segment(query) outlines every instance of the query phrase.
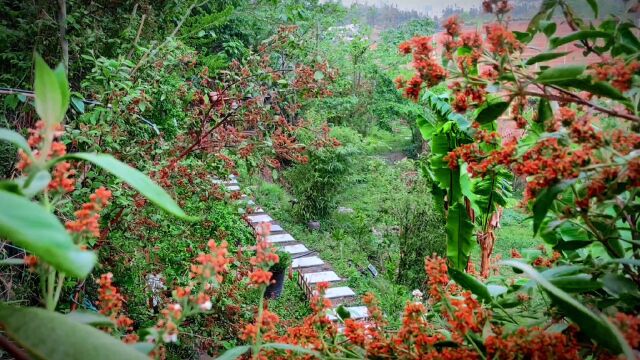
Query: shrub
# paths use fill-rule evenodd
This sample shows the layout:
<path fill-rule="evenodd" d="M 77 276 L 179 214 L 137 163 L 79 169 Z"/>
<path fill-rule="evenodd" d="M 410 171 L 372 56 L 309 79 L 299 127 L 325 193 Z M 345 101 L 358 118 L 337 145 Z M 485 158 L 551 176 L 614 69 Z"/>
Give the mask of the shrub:
<path fill-rule="evenodd" d="M 425 181 L 420 181 L 392 210 L 392 215 L 397 219 L 399 228 L 398 241 L 399 252 L 398 269 L 396 281 L 412 288 L 421 288 L 424 281 L 424 272 L 423 259 L 434 254 L 444 257 L 446 250 L 446 237 L 444 216 L 435 208 L 435 204 L 430 195 Z"/>
<path fill-rule="evenodd" d="M 324 147 L 308 153 L 308 163 L 298 164 L 286 173 L 286 178 L 291 187 L 291 191 L 297 202 L 294 208 L 294 212 L 301 220 L 317 220 L 326 218 L 336 206 L 335 200 L 337 195 L 343 187 L 350 170 L 352 158 L 358 153 L 357 149 L 351 146 L 342 147 Z"/>

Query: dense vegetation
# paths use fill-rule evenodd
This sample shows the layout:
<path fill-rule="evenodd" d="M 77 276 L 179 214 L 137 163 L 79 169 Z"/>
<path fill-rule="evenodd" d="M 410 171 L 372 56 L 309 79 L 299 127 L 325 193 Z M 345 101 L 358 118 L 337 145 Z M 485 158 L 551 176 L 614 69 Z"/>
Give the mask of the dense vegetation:
<path fill-rule="evenodd" d="M 640 152 L 640 42 L 633 19 L 640 7 L 617 2 L 607 10 L 600 1 L 545 0 L 533 8 L 528 1 L 484 0 L 481 9 L 444 11 L 460 15 L 437 21 L 414 11 L 313 1 L 62 1 L 19 3 L 1 0 L 0 87 L 2 114 L 0 118 L 0 267 L 0 357 L 23 359 L 250 358 L 554 359 L 635 358 L 640 350 L 640 233 L 638 229 Z M 237 176 L 244 191 L 300 241 L 330 263 L 367 305 L 369 317 L 360 322 L 338 307 L 336 322 L 326 317 L 331 304 L 323 295 L 328 285 L 321 282 L 309 301 L 294 280 L 287 280 L 282 297 L 271 299 L 263 296 L 274 272 L 288 269 L 291 258 L 266 242 L 270 225 L 249 226 L 245 219 L 256 208 L 222 184 L 231 175 Z M 583 52 L 589 64 L 558 64 L 574 48 Z M 463 32 L 464 19 L 492 19 L 476 31 Z M 509 31 L 511 16 L 530 20 L 526 31 Z M 526 50 L 535 40 L 544 39 L 545 49 Z M 571 33 L 556 34 L 559 20 L 566 23 Z"/>

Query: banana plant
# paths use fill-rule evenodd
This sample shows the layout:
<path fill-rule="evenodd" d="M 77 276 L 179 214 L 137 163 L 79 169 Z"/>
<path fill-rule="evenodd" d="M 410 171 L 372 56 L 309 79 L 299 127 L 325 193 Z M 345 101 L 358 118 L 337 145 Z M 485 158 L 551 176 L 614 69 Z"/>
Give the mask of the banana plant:
<path fill-rule="evenodd" d="M 449 103 L 447 95 L 436 95 L 426 90 L 422 98 L 430 113 L 417 119 L 417 123 L 423 136 L 429 143 L 431 152 L 424 170 L 434 182 L 434 194 L 441 202 L 447 218 L 447 255 L 450 265 L 458 270 L 465 270 L 469 263 L 469 258 L 473 245 L 473 233 L 476 226 L 476 239 L 481 249 L 481 272 L 483 276 L 488 276 L 491 255 L 496 239 L 495 230 L 499 225 L 500 216 L 511 195 L 511 174 L 507 169 L 498 168 L 482 178 L 472 179 L 467 172 L 464 164 L 456 169 L 451 169 L 444 157 L 460 145 L 472 142 L 470 123 L 464 116 L 454 112 Z M 497 125 L 495 120 L 481 126 L 486 129 L 495 130 Z"/>

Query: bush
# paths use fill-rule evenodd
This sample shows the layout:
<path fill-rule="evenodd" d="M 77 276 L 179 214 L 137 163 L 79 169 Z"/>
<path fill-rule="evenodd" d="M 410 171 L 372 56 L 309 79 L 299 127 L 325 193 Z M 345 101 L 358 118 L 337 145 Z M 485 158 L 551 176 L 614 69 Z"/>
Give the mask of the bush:
<path fill-rule="evenodd" d="M 427 185 L 424 181 L 420 181 L 391 211 L 393 217 L 397 219 L 399 228 L 398 241 L 399 254 L 398 267 L 396 278 L 397 282 L 413 288 L 421 288 L 425 277 L 423 259 L 436 253 L 440 256 L 444 256 L 446 249 L 445 221 L 442 213 L 437 210 L 428 190 Z"/>
<path fill-rule="evenodd" d="M 335 198 L 343 186 L 350 171 L 352 158 L 359 152 L 354 146 L 344 146 L 335 148 L 329 147 L 320 148 L 315 151 L 308 151 L 308 163 L 298 164 L 286 173 L 286 178 L 291 187 L 292 193 L 297 200 L 294 210 L 295 215 L 305 221 L 323 219 L 336 207 Z"/>

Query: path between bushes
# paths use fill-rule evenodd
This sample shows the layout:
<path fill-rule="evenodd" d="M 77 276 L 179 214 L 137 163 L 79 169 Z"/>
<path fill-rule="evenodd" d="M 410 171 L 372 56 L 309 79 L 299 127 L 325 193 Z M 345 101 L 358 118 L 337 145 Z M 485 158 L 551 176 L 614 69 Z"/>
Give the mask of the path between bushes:
<path fill-rule="evenodd" d="M 367 307 L 359 305 L 360 298 L 352 289 L 344 284 L 347 279 L 342 278 L 334 272 L 331 265 L 322 260 L 315 251 L 310 250 L 282 228 L 281 225 L 246 195 L 242 194 L 240 200 L 250 207 L 255 208 L 253 212 L 246 217 L 247 221 L 255 232 L 256 228 L 263 222 L 271 223 L 271 233 L 266 240 L 292 255 L 292 268 L 296 273 L 296 281 L 303 290 L 308 301 L 312 296 L 317 283 L 327 281 L 330 285 L 324 296 L 331 301 L 333 307 L 328 316 L 331 320 L 336 321 L 336 308 L 341 305 L 351 314 L 351 319 L 366 319 L 368 315 Z M 214 183 L 223 184 L 229 192 L 240 192 L 241 188 L 235 176 L 231 175 L 228 181 L 214 180 Z"/>

